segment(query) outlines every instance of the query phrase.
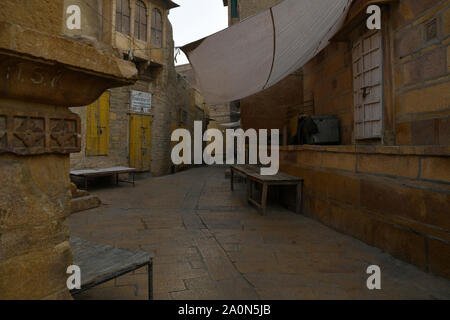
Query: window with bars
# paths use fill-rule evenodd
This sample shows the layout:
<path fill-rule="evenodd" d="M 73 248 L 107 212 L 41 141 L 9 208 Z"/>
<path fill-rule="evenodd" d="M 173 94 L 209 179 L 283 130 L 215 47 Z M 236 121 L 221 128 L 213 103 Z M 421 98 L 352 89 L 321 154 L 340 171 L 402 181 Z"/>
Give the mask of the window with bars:
<path fill-rule="evenodd" d="M 136 38 L 143 41 L 147 41 L 147 12 L 146 7 L 143 1 L 139 0 L 136 1 L 135 14 L 135 21 L 134 34 L 135 38 Z"/>
<path fill-rule="evenodd" d="M 151 31 L 151 44 L 159 48 L 162 47 L 163 28 L 162 17 L 161 11 L 159 9 L 155 8 L 152 12 Z"/>
<path fill-rule="evenodd" d="M 122 33 L 126 35 L 130 35 L 130 1 L 128 0 L 116 0 L 116 22 L 115 20 L 116 27 L 116 31 Z"/>

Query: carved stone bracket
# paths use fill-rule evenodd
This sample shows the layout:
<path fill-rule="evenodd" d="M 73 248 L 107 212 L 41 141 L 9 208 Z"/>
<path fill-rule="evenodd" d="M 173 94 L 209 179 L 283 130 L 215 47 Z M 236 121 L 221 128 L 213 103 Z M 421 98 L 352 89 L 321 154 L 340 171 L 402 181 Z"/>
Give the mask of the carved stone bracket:
<path fill-rule="evenodd" d="M 27 112 L 10 109 L 0 108 L 0 153 L 12 153 L 20 155 L 35 155 L 49 153 L 56 153 L 65 154 L 77 152 L 81 151 L 81 128 L 79 116 L 68 111 L 59 113 L 45 112 Z"/>

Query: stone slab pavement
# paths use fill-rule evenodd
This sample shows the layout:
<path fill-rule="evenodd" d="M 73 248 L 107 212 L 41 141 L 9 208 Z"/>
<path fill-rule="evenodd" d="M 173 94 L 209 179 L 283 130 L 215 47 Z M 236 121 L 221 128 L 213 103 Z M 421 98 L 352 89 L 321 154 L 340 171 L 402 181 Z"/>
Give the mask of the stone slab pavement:
<path fill-rule="evenodd" d="M 71 234 L 90 240 L 132 249 L 138 249 L 154 253 L 154 281 L 155 299 L 216 299 L 223 300 L 292 299 L 450 299 L 450 281 L 436 277 L 348 236 L 339 233 L 313 220 L 273 205 L 269 207 L 268 216 L 263 217 L 247 203 L 244 184 L 237 184 L 235 191 L 231 193 L 224 167 L 201 167 L 168 176 L 139 180 L 134 188 L 129 185 L 112 186 L 90 191 L 104 202 L 101 207 L 73 214 L 69 219 Z M 76 299 L 147 299 L 147 278 L 145 269 L 141 269 L 80 294 Z M 367 277 L 366 270 L 369 265 L 379 265 L 382 271 L 381 290 L 369 291 L 366 285 Z"/>

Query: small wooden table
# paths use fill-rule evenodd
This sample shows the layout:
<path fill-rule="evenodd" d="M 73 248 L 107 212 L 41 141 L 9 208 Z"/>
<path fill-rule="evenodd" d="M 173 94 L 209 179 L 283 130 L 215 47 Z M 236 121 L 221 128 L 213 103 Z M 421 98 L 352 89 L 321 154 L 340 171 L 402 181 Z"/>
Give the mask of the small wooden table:
<path fill-rule="evenodd" d="M 116 175 L 116 184 L 123 182 L 133 184 L 135 187 L 135 175 L 136 169 L 127 167 L 112 167 L 110 168 L 94 169 L 76 170 L 70 171 L 70 175 L 73 176 L 80 177 L 84 178 L 85 191 L 88 187 L 88 178 L 92 177 L 107 176 Z M 119 174 L 124 174 L 127 173 L 132 173 L 132 181 L 124 180 L 119 180 Z"/>
<path fill-rule="evenodd" d="M 92 242 L 76 237 L 71 237 L 70 241 L 75 265 L 79 266 L 81 271 L 81 289 L 74 289 L 70 291 L 72 295 L 77 294 L 108 281 L 143 267 L 147 266 L 148 274 L 148 296 L 149 300 L 153 300 L 153 270 L 152 263 L 153 255 L 145 252 L 119 248 L 113 246 Z"/>
<path fill-rule="evenodd" d="M 230 180 L 231 184 L 231 190 L 234 191 L 234 173 L 242 175 L 247 178 L 247 198 L 250 203 L 258 207 L 263 215 L 266 215 L 268 188 L 270 186 L 284 186 L 289 185 L 296 186 L 296 210 L 297 214 L 302 214 L 303 194 L 303 179 L 280 172 L 275 175 L 270 175 L 266 176 L 260 174 L 261 167 L 254 165 L 231 165 L 231 172 Z M 253 199 L 253 186 L 255 183 L 262 184 L 262 192 L 261 203 L 259 203 Z"/>

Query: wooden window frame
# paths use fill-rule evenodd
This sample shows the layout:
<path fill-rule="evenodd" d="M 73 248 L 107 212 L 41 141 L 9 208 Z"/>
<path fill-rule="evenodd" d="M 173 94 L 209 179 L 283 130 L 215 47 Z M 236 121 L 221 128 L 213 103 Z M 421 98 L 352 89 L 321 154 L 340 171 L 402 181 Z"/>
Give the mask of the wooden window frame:
<path fill-rule="evenodd" d="M 116 0 L 116 15 L 115 28 L 116 32 L 119 32 L 126 35 L 130 35 L 131 25 L 131 11 L 130 0 Z M 126 5 L 128 5 L 128 13 L 123 10 L 124 8 L 124 4 L 126 9 Z"/>
<path fill-rule="evenodd" d="M 163 47 L 163 16 L 161 10 L 158 8 L 153 8 L 152 12 L 151 31 L 151 38 L 150 43 L 154 46 L 161 48 Z M 158 25 L 158 20 L 157 16 L 159 15 L 160 19 L 160 25 Z"/>
<path fill-rule="evenodd" d="M 148 25 L 147 20 L 147 8 L 145 4 L 142 0 L 136 0 L 135 7 L 135 14 L 134 37 L 142 41 L 147 42 L 147 29 Z"/>

